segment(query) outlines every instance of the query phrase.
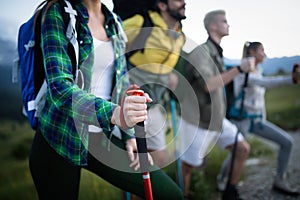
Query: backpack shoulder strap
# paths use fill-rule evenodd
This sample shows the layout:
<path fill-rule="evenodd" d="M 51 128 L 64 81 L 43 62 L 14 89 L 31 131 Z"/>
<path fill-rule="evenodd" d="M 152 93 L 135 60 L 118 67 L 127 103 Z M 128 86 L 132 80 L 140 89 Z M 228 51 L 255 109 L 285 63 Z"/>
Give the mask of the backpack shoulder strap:
<path fill-rule="evenodd" d="M 69 15 L 69 22 L 66 31 L 66 36 L 68 40 L 72 45 L 74 49 L 76 58 L 76 67 L 78 67 L 79 63 L 79 46 L 77 38 L 76 21 L 77 11 L 74 9 L 73 8 L 71 4 L 68 0 L 64 0 L 64 1 L 66 5 L 64 8 L 65 13 L 68 13 Z"/>
<path fill-rule="evenodd" d="M 68 53 L 72 61 L 74 80 L 77 76 L 78 72 L 79 48 L 77 38 L 76 21 L 76 17 L 77 13 L 72 6 L 68 0 L 64 0 L 62 1 L 58 1 L 61 5 L 63 9 L 62 10 L 63 19 L 66 25 L 68 23 L 66 30 L 66 36 L 69 42 L 73 47 L 68 49 Z M 35 67 L 34 71 L 35 75 L 34 74 L 35 80 L 35 94 L 37 94 L 37 98 L 42 95 L 40 93 L 45 93 L 46 89 L 45 85 L 45 71 L 44 67 Z M 37 11 L 36 16 L 34 28 L 35 34 L 35 43 L 40 45 L 41 41 L 41 22 L 42 14 L 44 9 L 42 8 L 41 10 Z M 42 51 L 40 46 L 36 46 L 35 57 L 40 59 L 35 59 L 35 66 L 43 66 L 43 58 Z M 72 49 L 71 52 L 69 49 Z"/>
<path fill-rule="evenodd" d="M 244 119 L 249 117 L 247 113 L 244 108 L 244 104 L 245 98 L 246 88 L 248 84 L 248 79 L 249 73 L 246 73 L 245 75 L 244 82 L 242 86 L 241 91 L 236 95 L 238 96 L 234 96 L 230 106 L 229 104 L 228 114 L 229 116 L 227 117 L 232 118 L 238 120 Z M 240 105 L 238 106 L 236 105 L 238 101 L 240 101 Z M 233 94 L 233 90 L 232 88 L 232 92 Z M 234 81 L 231 82 L 234 83 Z"/>
<path fill-rule="evenodd" d="M 80 27 L 79 20 L 77 20 L 78 16 L 77 12 L 72 5 L 69 0 L 58 0 L 59 3 L 62 9 L 62 14 L 63 20 L 66 25 L 65 32 L 67 38 L 68 44 L 68 54 L 71 60 L 73 69 L 73 78 L 77 84 L 77 82 L 78 76 L 80 72 L 79 68 L 79 50 L 78 35 L 80 31 Z"/>
<path fill-rule="evenodd" d="M 133 41 L 128 49 L 127 57 L 129 57 L 133 55 L 135 53 L 140 50 L 143 54 L 144 50 L 144 49 L 147 39 L 150 35 L 152 31 L 153 25 L 153 23 L 147 11 L 143 12 L 140 14 L 142 15 L 144 20 L 143 24 L 139 33 Z"/>
<path fill-rule="evenodd" d="M 242 97 L 240 98 L 242 98 L 241 101 L 240 116 L 241 116 L 244 109 L 244 105 L 245 95 L 246 90 L 245 90 L 248 84 L 248 79 L 249 73 L 246 73 L 245 76 L 244 83 L 242 87 L 242 92 L 241 90 L 242 94 L 241 92 Z"/>

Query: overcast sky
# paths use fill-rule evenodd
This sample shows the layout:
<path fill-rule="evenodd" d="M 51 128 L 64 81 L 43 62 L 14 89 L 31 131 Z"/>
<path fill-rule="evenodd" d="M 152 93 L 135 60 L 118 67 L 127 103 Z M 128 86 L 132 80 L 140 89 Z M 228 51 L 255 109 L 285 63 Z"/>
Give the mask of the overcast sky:
<path fill-rule="evenodd" d="M 230 35 L 224 38 L 221 44 L 224 49 L 224 55 L 229 58 L 240 58 L 244 41 L 258 41 L 263 42 L 268 58 L 287 56 L 300 55 L 300 0 L 253 0 L 249 1 L 243 0 L 186 0 L 187 5 L 186 10 L 187 19 L 183 21 L 183 29 L 188 38 L 199 44 L 203 42 L 207 39 L 207 35 L 203 25 L 203 16 L 209 11 L 216 9 L 224 9 L 227 13 L 227 17 L 230 28 Z M 0 10 L 0 21 L 1 25 L 0 30 L 7 38 L 16 38 L 17 30 L 20 24 L 28 19 L 37 5 L 42 1 L 40 0 L 2 0 Z M 112 8 L 112 0 L 101 0 L 110 8 Z"/>

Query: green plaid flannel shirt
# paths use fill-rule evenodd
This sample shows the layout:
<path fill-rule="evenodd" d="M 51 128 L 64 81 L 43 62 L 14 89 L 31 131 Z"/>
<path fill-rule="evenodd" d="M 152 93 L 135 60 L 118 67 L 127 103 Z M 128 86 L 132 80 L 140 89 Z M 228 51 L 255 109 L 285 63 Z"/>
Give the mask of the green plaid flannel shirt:
<path fill-rule="evenodd" d="M 112 112 L 117 105 L 120 96 L 129 85 L 128 79 L 126 76 L 125 42 L 123 37 L 119 34 L 120 30 L 112 13 L 102 4 L 102 10 L 105 16 L 105 28 L 108 36 L 111 40 L 113 45 L 115 55 L 115 59 L 114 63 L 115 67 L 115 94 L 114 103 L 96 97 L 90 93 L 91 72 L 93 64 L 93 43 L 91 33 L 88 27 L 88 14 L 85 6 L 81 3 L 76 4 L 75 7 L 79 16 L 80 27 L 79 40 L 79 62 L 80 68 L 84 75 L 84 88 L 80 89 L 75 83 L 73 79 L 73 69 L 70 58 L 67 52 L 67 42 L 65 34 L 66 26 L 63 21 L 60 4 L 56 3 L 49 8 L 43 17 L 42 28 L 41 46 L 43 52 L 46 75 L 46 79 L 48 84 L 46 100 L 39 119 L 39 129 L 52 148 L 59 154 L 73 164 L 78 165 L 86 165 L 88 152 L 88 131 L 87 127 L 89 124 L 101 126 L 105 134 L 109 137 L 114 126 L 111 123 Z M 128 132 L 123 134 L 126 139 L 133 137 L 133 129 Z"/>

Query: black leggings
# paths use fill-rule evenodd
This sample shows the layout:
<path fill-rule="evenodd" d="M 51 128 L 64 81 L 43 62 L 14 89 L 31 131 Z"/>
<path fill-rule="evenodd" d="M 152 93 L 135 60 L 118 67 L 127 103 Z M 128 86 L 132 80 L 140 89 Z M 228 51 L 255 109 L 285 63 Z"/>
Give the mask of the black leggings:
<path fill-rule="evenodd" d="M 74 200 L 78 199 L 81 167 L 72 165 L 54 151 L 39 132 L 37 132 L 34 138 L 30 154 L 29 162 L 31 174 L 40 199 L 63 200 Z M 144 197 L 144 191 L 142 177 L 141 173 L 134 172 L 129 166 L 129 160 L 126 151 L 120 149 L 120 147 L 125 148 L 123 142 L 115 137 L 110 144 L 110 151 L 107 147 L 108 142 L 109 142 L 103 134 L 90 134 L 89 144 L 88 165 L 83 167 L 83 168 L 96 174 L 100 177 L 123 190 L 133 193 L 141 197 Z M 167 176 L 163 171 L 153 167 L 151 170 L 151 179 L 153 195 L 154 199 L 183 199 L 181 191 L 174 181 Z"/>

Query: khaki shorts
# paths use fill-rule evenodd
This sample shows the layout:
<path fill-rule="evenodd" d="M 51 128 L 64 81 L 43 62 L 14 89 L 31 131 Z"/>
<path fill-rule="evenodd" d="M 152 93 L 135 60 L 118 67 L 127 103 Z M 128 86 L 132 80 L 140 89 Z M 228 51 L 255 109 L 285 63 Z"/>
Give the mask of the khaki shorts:
<path fill-rule="evenodd" d="M 212 131 L 205 129 L 200 128 L 181 119 L 181 125 L 179 128 L 181 149 L 180 147 L 181 159 L 186 163 L 195 167 L 200 166 L 203 162 L 204 157 L 210 152 L 215 145 L 224 150 L 230 145 L 234 144 L 235 140 L 235 137 L 237 133 L 237 127 L 228 120 L 226 119 L 223 120 L 223 128 L 221 134 L 215 131 Z M 245 139 L 241 133 L 238 136 L 238 141 L 242 141 Z"/>

